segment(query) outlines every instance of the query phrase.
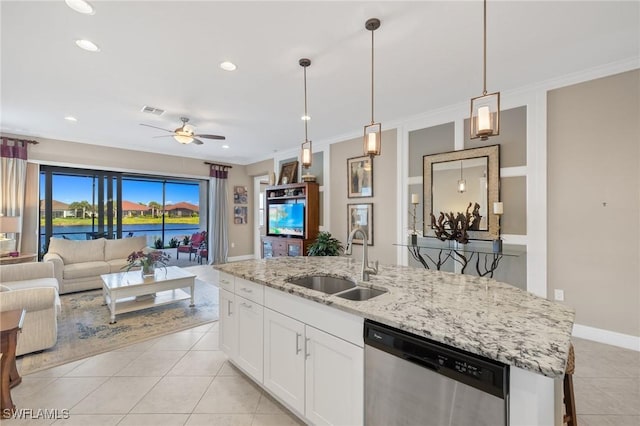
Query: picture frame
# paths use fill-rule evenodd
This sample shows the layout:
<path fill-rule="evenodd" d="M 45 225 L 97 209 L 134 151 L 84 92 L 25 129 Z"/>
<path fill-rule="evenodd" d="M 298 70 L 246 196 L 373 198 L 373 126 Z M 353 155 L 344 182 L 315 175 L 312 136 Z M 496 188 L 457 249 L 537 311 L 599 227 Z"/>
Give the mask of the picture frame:
<path fill-rule="evenodd" d="M 296 183 L 297 179 L 298 167 L 298 160 L 282 164 L 278 180 L 278 185 Z"/>
<path fill-rule="evenodd" d="M 234 192 L 233 190 L 234 200 L 234 204 L 247 204 L 248 202 L 248 191 L 246 186 L 234 186 Z"/>
<path fill-rule="evenodd" d="M 367 245 L 373 246 L 373 203 L 362 203 L 360 204 L 347 204 L 348 213 L 347 211 L 348 234 L 350 234 L 355 228 L 359 226 L 363 228 L 367 235 Z M 363 245 L 364 243 L 362 238 L 354 238 L 352 241 L 353 244 Z"/>
<path fill-rule="evenodd" d="M 235 207 L 234 208 L 234 224 L 239 225 L 248 224 L 248 207 L 246 206 L 237 206 Z"/>
<path fill-rule="evenodd" d="M 373 162 L 371 157 L 367 156 L 347 158 L 348 198 L 358 198 L 373 197 Z"/>

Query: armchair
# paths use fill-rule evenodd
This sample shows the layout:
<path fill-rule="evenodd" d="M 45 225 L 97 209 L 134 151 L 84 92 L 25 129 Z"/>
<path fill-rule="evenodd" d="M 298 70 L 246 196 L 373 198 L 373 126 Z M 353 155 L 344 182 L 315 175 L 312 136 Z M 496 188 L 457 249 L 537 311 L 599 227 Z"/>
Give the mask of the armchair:
<path fill-rule="evenodd" d="M 202 245 L 206 245 L 207 231 L 203 231 L 198 233 L 194 233 L 191 237 L 190 241 L 188 245 L 178 245 L 176 255 L 176 259 L 178 259 L 180 253 L 189 253 L 189 260 L 191 261 L 192 254 L 197 254 Z"/>

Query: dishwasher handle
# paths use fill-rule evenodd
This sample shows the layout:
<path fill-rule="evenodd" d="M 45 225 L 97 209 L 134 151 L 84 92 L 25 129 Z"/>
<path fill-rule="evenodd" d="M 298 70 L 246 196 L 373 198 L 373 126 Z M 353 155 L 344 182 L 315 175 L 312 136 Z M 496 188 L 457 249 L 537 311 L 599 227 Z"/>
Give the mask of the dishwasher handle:
<path fill-rule="evenodd" d="M 403 358 L 407 361 L 417 364 L 423 367 L 431 370 L 436 372 L 440 370 L 440 366 L 437 364 L 425 358 L 420 357 L 404 353 Z"/>

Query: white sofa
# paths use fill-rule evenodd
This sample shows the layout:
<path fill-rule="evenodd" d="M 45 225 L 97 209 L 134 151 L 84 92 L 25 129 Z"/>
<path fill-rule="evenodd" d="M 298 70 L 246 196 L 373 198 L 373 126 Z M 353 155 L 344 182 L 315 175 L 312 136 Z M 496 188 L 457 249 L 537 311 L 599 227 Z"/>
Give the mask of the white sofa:
<path fill-rule="evenodd" d="M 57 341 L 57 316 L 60 311 L 60 300 L 58 294 L 58 282 L 54 275 L 54 268 L 52 263 L 44 263 L 33 262 L 29 263 L 4 265 L 0 266 L 0 310 L 5 311 L 25 308 L 26 312 L 22 331 L 18 338 L 16 355 L 20 355 L 49 348 L 55 345 Z"/>
<path fill-rule="evenodd" d="M 121 272 L 127 264 L 127 258 L 132 252 L 142 250 L 146 245 L 146 236 L 118 239 L 70 240 L 55 238 L 50 239 L 48 251 L 42 259 L 46 262 L 51 262 L 54 266 L 55 276 L 59 282 L 59 293 L 62 294 L 92 289 L 102 288 L 103 283 L 99 275 L 111 273 Z"/>

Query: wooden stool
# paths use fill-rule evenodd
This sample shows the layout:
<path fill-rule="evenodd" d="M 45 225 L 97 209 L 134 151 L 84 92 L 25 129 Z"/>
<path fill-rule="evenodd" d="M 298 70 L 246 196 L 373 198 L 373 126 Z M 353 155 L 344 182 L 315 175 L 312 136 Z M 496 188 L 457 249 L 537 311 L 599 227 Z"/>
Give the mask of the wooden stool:
<path fill-rule="evenodd" d="M 568 359 L 563 382 L 564 394 L 563 398 L 565 409 L 565 414 L 563 418 L 563 423 L 565 423 L 569 426 L 577 426 L 577 419 L 574 394 L 574 390 L 572 378 L 575 368 L 575 357 L 573 343 L 570 344 Z"/>

